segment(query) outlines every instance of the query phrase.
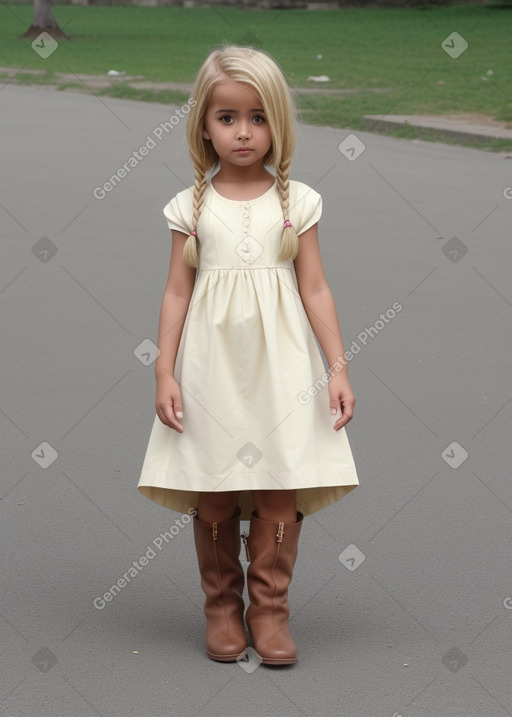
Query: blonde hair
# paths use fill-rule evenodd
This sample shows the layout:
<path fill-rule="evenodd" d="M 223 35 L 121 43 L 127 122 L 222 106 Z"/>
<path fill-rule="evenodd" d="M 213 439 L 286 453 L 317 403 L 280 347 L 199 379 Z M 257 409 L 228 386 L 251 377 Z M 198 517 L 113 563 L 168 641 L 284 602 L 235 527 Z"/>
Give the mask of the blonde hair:
<path fill-rule="evenodd" d="M 261 101 L 270 130 L 272 141 L 269 151 L 264 158 L 264 164 L 275 168 L 276 184 L 282 208 L 284 223 L 278 260 L 294 259 L 298 250 L 298 235 L 289 222 L 289 178 L 291 163 L 295 147 L 295 110 L 290 91 L 283 74 L 275 60 L 261 50 L 231 45 L 221 50 L 215 50 L 207 58 L 197 74 L 193 92 L 195 103 L 186 118 L 186 133 L 189 150 L 194 170 L 193 216 L 191 232 L 184 246 L 183 254 L 185 263 L 192 267 L 198 267 L 197 234 L 197 225 L 203 207 L 204 193 L 207 185 L 206 174 L 216 166 L 219 158 L 210 140 L 203 138 L 204 120 L 214 85 L 227 77 L 233 81 L 251 86 Z"/>

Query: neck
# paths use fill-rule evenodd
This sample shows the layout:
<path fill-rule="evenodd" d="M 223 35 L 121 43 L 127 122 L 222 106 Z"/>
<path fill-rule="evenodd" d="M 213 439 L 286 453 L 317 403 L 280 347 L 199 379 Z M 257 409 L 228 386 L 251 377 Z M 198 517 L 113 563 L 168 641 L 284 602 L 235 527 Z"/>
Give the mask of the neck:
<path fill-rule="evenodd" d="M 263 165 L 259 166 L 244 167 L 224 166 L 221 163 L 219 171 L 215 174 L 216 181 L 228 184 L 249 184 L 269 181 L 272 175 Z"/>

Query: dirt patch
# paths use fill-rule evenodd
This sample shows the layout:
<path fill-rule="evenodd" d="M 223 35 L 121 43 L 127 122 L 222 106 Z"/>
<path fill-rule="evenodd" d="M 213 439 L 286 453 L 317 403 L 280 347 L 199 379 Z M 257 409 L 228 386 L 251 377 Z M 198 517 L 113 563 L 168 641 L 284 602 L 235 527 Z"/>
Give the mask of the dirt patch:
<path fill-rule="evenodd" d="M 33 82 L 41 87 L 51 85 L 54 89 L 57 82 L 57 86 L 80 83 L 91 90 L 112 87 L 120 84 L 124 84 L 134 89 L 145 90 L 163 91 L 170 90 L 183 92 L 187 94 L 191 93 L 193 87 L 192 83 L 166 82 L 155 82 L 148 80 L 142 75 L 131 76 L 122 74 L 111 76 L 106 73 L 100 75 L 65 73 L 56 72 L 49 80 L 47 85 L 43 82 Z M 292 88 L 292 90 L 300 94 L 346 95 L 351 94 L 356 94 L 364 92 L 381 93 L 389 92 L 389 88 L 356 89 L 320 87 L 312 85 L 302 88 Z M 0 67 L 0 75 L 10 78 L 11 82 L 16 83 L 16 78 L 18 74 L 22 84 L 27 85 L 32 84 L 27 79 L 26 75 L 44 76 L 45 71 L 5 67 Z"/>

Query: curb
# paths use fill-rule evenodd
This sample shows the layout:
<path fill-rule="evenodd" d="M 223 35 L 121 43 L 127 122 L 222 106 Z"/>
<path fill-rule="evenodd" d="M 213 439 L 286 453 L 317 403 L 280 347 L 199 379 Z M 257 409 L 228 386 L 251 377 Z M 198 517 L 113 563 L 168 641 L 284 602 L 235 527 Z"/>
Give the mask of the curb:
<path fill-rule="evenodd" d="M 366 129 L 376 132 L 394 130 L 406 126 L 417 127 L 435 138 L 460 139 L 467 143 L 479 143 L 483 140 L 500 139 L 512 140 L 512 129 L 495 125 L 488 125 L 459 120 L 455 120 L 437 116 L 410 116 L 390 115 L 386 116 L 374 115 L 364 115 L 363 120 Z"/>

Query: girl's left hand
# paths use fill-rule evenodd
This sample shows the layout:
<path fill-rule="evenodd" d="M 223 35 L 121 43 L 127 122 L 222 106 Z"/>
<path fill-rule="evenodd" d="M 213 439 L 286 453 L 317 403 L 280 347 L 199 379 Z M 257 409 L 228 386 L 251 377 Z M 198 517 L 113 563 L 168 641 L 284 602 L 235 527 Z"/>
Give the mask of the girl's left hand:
<path fill-rule="evenodd" d="M 330 402 L 329 406 L 332 417 L 341 411 L 341 415 L 335 422 L 333 428 L 337 431 L 344 427 L 353 417 L 354 407 L 356 400 L 347 375 L 337 375 L 332 377 L 328 384 L 328 389 Z"/>

